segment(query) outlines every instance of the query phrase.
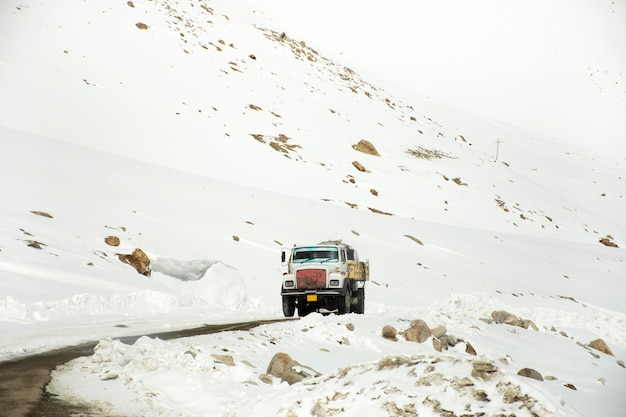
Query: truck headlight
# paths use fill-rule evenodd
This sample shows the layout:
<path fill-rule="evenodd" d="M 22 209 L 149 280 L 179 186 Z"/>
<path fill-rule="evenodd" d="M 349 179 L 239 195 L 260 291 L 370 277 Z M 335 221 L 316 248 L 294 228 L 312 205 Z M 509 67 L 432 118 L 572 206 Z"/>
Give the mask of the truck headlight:
<path fill-rule="evenodd" d="M 339 284 L 339 280 L 333 279 L 331 280 L 330 281 L 330 286 L 338 286 Z"/>
<path fill-rule="evenodd" d="M 284 286 L 290 288 L 294 286 L 294 281 L 290 280 L 288 280 L 284 282 Z"/>

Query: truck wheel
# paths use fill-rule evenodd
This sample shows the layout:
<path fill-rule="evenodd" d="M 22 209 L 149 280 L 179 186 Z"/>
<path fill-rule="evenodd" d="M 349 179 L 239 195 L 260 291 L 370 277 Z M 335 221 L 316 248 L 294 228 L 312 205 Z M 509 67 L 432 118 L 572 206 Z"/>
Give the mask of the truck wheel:
<path fill-rule="evenodd" d="M 338 313 L 341 314 L 345 314 L 350 312 L 351 311 L 351 307 L 352 295 L 349 286 L 347 286 L 344 291 L 345 295 L 342 295 L 338 296 L 337 300 L 338 304 Z"/>
<path fill-rule="evenodd" d="M 295 313 L 295 299 L 292 297 L 284 296 L 283 295 L 282 300 L 283 313 L 285 317 L 293 317 Z"/>
<path fill-rule="evenodd" d="M 354 312 L 358 314 L 364 314 L 364 298 L 365 300 L 364 288 L 361 288 L 357 290 L 357 303 L 354 307 Z"/>

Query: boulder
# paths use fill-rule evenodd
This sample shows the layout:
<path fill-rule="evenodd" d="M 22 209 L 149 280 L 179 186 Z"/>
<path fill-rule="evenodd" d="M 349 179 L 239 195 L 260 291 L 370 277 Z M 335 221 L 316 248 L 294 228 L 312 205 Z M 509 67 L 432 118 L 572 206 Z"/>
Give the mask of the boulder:
<path fill-rule="evenodd" d="M 472 370 L 471 374 L 473 377 L 485 380 L 489 380 L 494 377 L 498 373 L 498 368 L 491 361 L 483 359 L 477 359 L 472 364 Z"/>
<path fill-rule="evenodd" d="M 353 149 L 358 150 L 357 151 L 371 155 L 378 156 L 380 156 L 378 152 L 372 143 L 366 140 L 362 139 L 357 143 L 358 144 L 352 145 Z"/>
<path fill-rule="evenodd" d="M 394 327 L 389 325 L 385 325 L 382 330 L 382 335 L 384 338 L 389 339 L 395 341 L 397 340 L 397 331 Z"/>
<path fill-rule="evenodd" d="M 588 346 L 594 349 L 609 355 L 614 356 L 613 352 L 611 350 L 605 342 L 601 339 L 597 339 L 590 342 L 589 342 Z"/>
<path fill-rule="evenodd" d="M 441 325 L 434 328 L 430 329 L 431 333 L 432 336 L 436 338 L 440 338 L 446 334 L 447 330 L 445 326 Z"/>
<path fill-rule="evenodd" d="M 517 372 L 517 376 L 518 375 L 525 377 L 534 379 L 539 381 L 543 381 L 544 380 L 541 374 L 537 371 L 531 368 L 522 368 Z"/>
<path fill-rule="evenodd" d="M 281 379 L 281 381 L 287 382 L 290 386 L 305 379 L 321 375 L 320 373 L 307 366 L 302 365 L 291 358 L 287 353 L 279 352 L 274 355 L 269 364 L 266 373 Z"/>
<path fill-rule="evenodd" d="M 422 343 L 428 339 L 431 335 L 430 329 L 424 320 L 419 319 L 413 321 L 408 329 L 404 331 L 404 336 L 407 341 L 411 341 L 415 342 Z"/>
<path fill-rule="evenodd" d="M 120 245 L 120 239 L 116 236 L 106 236 L 104 240 L 107 245 L 116 247 Z"/>
<path fill-rule="evenodd" d="M 150 276 L 151 272 L 150 265 L 150 260 L 146 254 L 140 248 L 136 248 L 132 254 L 118 254 L 118 258 L 119 258 L 121 262 L 131 265 L 134 268 L 141 274 L 146 276 Z"/>

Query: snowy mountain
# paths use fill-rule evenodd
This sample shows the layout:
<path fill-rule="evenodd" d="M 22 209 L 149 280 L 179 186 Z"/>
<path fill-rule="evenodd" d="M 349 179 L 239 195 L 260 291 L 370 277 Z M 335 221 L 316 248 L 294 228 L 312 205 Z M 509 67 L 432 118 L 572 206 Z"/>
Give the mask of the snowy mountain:
<path fill-rule="evenodd" d="M 4 180 L 0 205 L 0 359 L 7 360 L 87 340 L 102 340 L 93 354 L 55 370 L 49 391 L 76 402 L 84 402 L 116 415 L 522 415 L 621 416 L 626 385 L 626 310 L 624 307 L 626 158 L 624 158 L 624 36 L 589 55 L 589 44 L 564 42 L 580 13 L 606 23 L 595 35 L 620 33 L 621 4 L 574 5 L 536 53 L 551 60 L 524 66 L 546 83 L 554 74 L 549 69 L 569 68 L 565 83 L 581 87 L 558 99 L 547 91 L 541 110 L 555 117 L 542 124 L 526 99 L 515 100 L 516 106 L 493 106 L 501 85 L 520 95 L 529 86 L 501 67 L 502 75 L 492 89 L 482 82 L 472 86 L 472 93 L 443 87 L 450 74 L 478 74 L 483 67 L 452 70 L 453 63 L 472 39 L 433 38 L 456 59 L 447 61 L 418 42 L 414 56 L 394 63 L 408 39 L 421 39 L 437 18 L 450 31 L 450 22 L 469 24 L 477 12 L 464 6 L 449 14 L 433 3 L 307 4 L 295 11 L 292 2 L 257 1 L 0 2 L 0 173 Z M 123 336 L 185 327 L 280 317 L 280 248 L 341 238 L 370 260 L 372 281 L 367 284 L 365 315 L 323 316 L 317 312 L 301 319 L 250 330 L 169 341 L 140 338 L 133 346 L 115 340 Z M 492 33 L 482 54 L 495 45 L 504 53 L 512 33 L 504 23 L 511 20 L 538 33 L 528 10 L 517 14 L 519 5 L 481 2 L 490 15 L 502 18 L 491 26 L 482 14 L 478 34 Z M 321 375 L 290 386 L 265 370 L 276 353 L 285 353 Z M 406 339 L 414 319 L 445 333 L 420 343 Z M 150 277 L 138 273 L 121 260 L 139 248 L 150 258 Z M 591 67 L 596 88 L 603 92 L 589 97 L 589 84 L 580 82 L 580 70 Z M 521 48 L 538 48 L 543 31 L 528 42 L 515 37 Z M 389 38 L 405 29 L 406 39 L 391 47 Z M 602 147 L 588 146 L 590 132 L 602 137 Z M 382 336 L 386 325 L 399 332 L 395 340 Z M 558 6 L 547 6 L 538 22 L 544 22 Z M 603 352 L 589 346 L 600 338 L 608 348 Z M 524 369 L 539 371 L 543 380 L 526 377 Z M 377 152 L 365 152 L 358 144 L 371 143 Z M 430 24 L 410 26 L 412 15 Z M 595 117 L 580 116 L 591 105 Z M 420 67 L 423 73 L 396 72 Z M 562 115 L 549 109 L 561 103 Z M 541 11 L 539 3 L 530 3 L 530 10 Z"/>

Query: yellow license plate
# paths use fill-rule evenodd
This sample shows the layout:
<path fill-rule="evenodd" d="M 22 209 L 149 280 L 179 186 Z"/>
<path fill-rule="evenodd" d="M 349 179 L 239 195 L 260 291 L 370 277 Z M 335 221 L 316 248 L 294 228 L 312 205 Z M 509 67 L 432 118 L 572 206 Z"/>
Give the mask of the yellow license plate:
<path fill-rule="evenodd" d="M 317 295 L 318 294 L 307 294 L 306 297 L 307 302 L 316 302 L 318 300 Z"/>

